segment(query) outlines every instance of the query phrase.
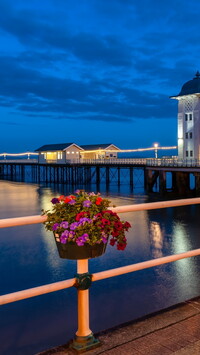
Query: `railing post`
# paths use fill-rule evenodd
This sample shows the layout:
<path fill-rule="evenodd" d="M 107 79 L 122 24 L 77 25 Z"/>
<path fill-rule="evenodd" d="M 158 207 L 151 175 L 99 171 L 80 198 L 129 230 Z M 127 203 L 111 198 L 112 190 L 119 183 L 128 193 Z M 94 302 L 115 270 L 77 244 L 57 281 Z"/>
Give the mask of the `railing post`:
<path fill-rule="evenodd" d="M 76 274 L 77 281 L 76 288 L 77 286 L 78 300 L 78 329 L 76 333 L 76 337 L 70 345 L 70 347 L 78 352 L 83 352 L 94 348 L 100 345 L 100 341 L 94 337 L 92 332 L 89 326 L 89 292 L 88 288 L 90 287 L 91 281 L 91 276 L 88 272 L 88 258 L 83 260 L 77 260 L 77 276 Z"/>

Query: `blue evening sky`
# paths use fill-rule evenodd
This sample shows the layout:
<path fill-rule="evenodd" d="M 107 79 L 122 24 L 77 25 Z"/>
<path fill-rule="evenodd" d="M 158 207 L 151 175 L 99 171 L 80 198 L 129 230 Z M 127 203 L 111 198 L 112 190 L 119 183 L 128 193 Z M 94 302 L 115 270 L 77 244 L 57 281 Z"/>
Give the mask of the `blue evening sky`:
<path fill-rule="evenodd" d="M 177 101 L 169 99 L 169 96 L 178 94 L 183 84 L 194 77 L 196 71 L 200 69 L 199 55 L 200 51 L 200 1 L 193 0 L 113 0 L 1 0 L 0 7 L 0 152 L 20 152 L 35 149 L 44 144 L 70 142 L 79 144 L 100 143 L 113 143 L 122 148 L 151 147 L 155 141 L 164 146 L 177 144 Z"/>

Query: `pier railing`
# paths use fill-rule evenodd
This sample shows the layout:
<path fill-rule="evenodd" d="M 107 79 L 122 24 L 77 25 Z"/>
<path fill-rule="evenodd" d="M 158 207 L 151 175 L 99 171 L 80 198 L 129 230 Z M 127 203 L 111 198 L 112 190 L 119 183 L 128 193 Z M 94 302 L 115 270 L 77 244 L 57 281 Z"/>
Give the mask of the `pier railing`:
<path fill-rule="evenodd" d="M 81 278 L 86 275 L 90 275 L 91 277 L 92 282 L 120 275 L 141 270 L 187 258 L 200 255 L 200 248 L 197 249 L 174 255 L 167 256 L 130 265 L 95 273 L 91 275 L 88 272 L 88 260 L 77 260 L 77 274 L 74 278 L 37 287 L 0 296 L 0 305 L 2 305 L 21 300 L 41 295 L 75 286 L 78 291 L 78 328 L 75 339 L 71 344 L 72 348 L 80 352 L 91 349 L 99 345 L 98 340 L 94 338 L 93 334 L 89 326 L 89 286 L 84 288 L 77 286 L 77 277 Z M 118 213 L 132 212 L 156 209 L 181 206 L 200 204 L 200 198 L 193 198 L 191 199 L 184 199 L 178 200 L 157 202 L 123 206 L 112 208 L 112 210 Z M 46 216 L 41 216 L 31 216 L 25 217 L 4 219 L 0 220 L 0 228 L 5 228 L 15 226 L 43 223 L 46 219 Z"/>

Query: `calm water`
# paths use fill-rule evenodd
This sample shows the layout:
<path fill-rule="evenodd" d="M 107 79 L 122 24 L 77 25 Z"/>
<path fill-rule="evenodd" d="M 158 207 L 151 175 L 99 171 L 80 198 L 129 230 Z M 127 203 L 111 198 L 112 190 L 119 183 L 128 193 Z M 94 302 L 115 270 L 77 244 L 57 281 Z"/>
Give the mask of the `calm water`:
<path fill-rule="evenodd" d="M 199 275 L 200 271 L 200 258 L 196 257 L 149 269 L 97 282 L 92 285 L 90 292 L 90 327 L 94 333 L 146 315 L 159 310 L 200 295 Z M 70 289 L 21 301 L 0 307 L 0 355 L 32 355 L 45 349 L 65 343 L 74 336 L 77 329 L 76 309 L 76 289 Z M 200 206 L 190 206 L 186 207 L 174 208 L 123 214 L 124 219 L 129 221 L 132 225 L 131 231 L 128 235 L 128 248 L 124 251 L 118 251 L 109 245 L 106 254 L 89 262 L 89 268 L 91 273 L 147 260 L 163 256 L 182 252 L 200 247 L 199 231 L 200 227 Z M 66 279 L 73 277 L 76 271 L 76 262 L 72 261 L 59 259 L 51 233 L 46 232 L 43 225 L 15 227 L 0 230 L 0 248 L 1 252 L 0 265 L 1 276 L 0 289 L 1 294 L 9 293 Z M 74 192 L 62 186 L 45 187 L 36 184 L 5 181 L 0 181 L 0 218 L 16 217 L 40 214 L 41 210 L 49 207 L 51 198 L 62 193 Z M 104 196 L 109 195 L 114 205 L 124 205 L 149 201 L 139 188 L 131 192 L 127 183 L 119 189 L 113 185 L 108 192 L 100 189 Z M 95 187 L 89 189 L 96 191 Z"/>

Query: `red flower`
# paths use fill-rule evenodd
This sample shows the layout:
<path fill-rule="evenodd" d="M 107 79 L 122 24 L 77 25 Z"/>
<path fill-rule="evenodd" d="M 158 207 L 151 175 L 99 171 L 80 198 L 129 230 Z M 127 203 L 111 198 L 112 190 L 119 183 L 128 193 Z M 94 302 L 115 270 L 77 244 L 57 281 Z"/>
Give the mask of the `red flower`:
<path fill-rule="evenodd" d="M 64 201 L 66 203 L 67 203 L 72 200 L 70 199 L 72 198 L 66 197 Z"/>
<path fill-rule="evenodd" d="M 95 205 L 100 205 L 103 199 L 100 197 L 97 198 L 95 203 L 97 204 Z"/>
<path fill-rule="evenodd" d="M 89 211 L 82 211 L 84 212 L 80 212 L 76 215 L 75 220 L 78 221 L 85 216 L 88 216 L 89 218 L 90 214 Z"/>
<path fill-rule="evenodd" d="M 130 223 L 126 221 L 123 225 L 124 228 L 127 232 L 128 230 L 131 226 L 131 224 Z"/>
<path fill-rule="evenodd" d="M 65 200 L 65 196 L 63 195 L 62 195 L 57 198 L 61 201 L 64 201 Z"/>
<path fill-rule="evenodd" d="M 104 218 L 103 218 L 101 222 L 102 222 L 103 225 L 110 225 L 110 221 Z"/>
<path fill-rule="evenodd" d="M 118 243 L 117 246 L 117 250 L 124 250 L 126 248 L 126 244 L 122 243 Z"/>
<path fill-rule="evenodd" d="M 119 236 L 119 232 L 116 230 L 115 230 L 111 233 L 113 237 L 118 237 Z"/>
<path fill-rule="evenodd" d="M 123 228 L 123 224 L 119 221 L 114 223 L 114 228 L 120 230 L 124 229 Z"/>
<path fill-rule="evenodd" d="M 113 246 L 114 246 L 116 242 L 114 238 L 113 238 L 111 239 L 110 240 L 110 245 Z"/>

